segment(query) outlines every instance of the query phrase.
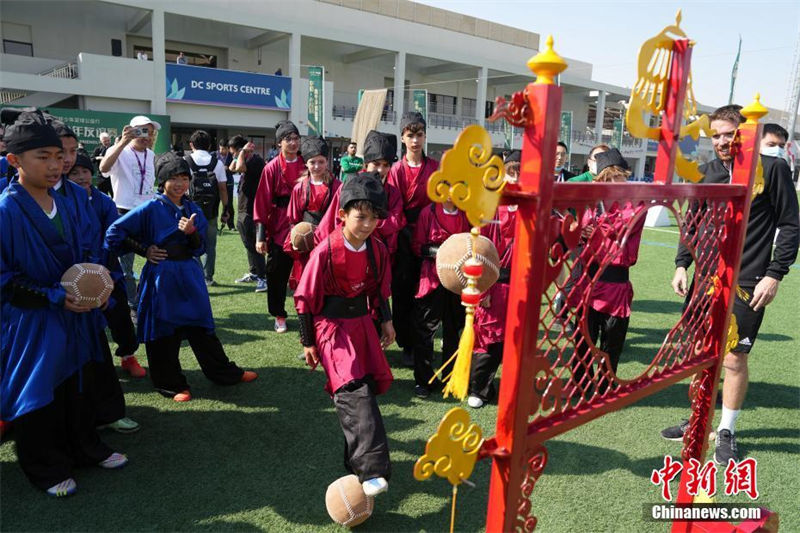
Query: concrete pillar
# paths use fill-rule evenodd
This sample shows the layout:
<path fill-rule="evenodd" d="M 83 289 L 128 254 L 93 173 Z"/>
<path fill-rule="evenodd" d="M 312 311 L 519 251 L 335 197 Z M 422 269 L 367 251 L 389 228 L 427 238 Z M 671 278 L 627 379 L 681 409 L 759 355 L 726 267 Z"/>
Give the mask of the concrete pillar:
<path fill-rule="evenodd" d="M 484 66 L 479 68 L 478 75 L 476 106 L 476 119 L 481 126 L 485 126 L 485 117 L 487 90 L 488 68 Z"/>
<path fill-rule="evenodd" d="M 595 129 L 596 145 L 602 142 L 603 127 L 603 123 L 605 107 L 606 94 L 604 90 L 599 90 L 597 105 L 597 110 L 595 124 Z"/>
<path fill-rule="evenodd" d="M 394 81 L 394 97 L 393 108 L 396 119 L 395 125 L 399 127 L 400 121 L 404 112 L 405 86 L 406 52 L 403 49 L 395 54 Z M 398 142 L 398 150 L 397 154 L 398 158 L 402 156 L 402 142 Z"/>
<path fill-rule="evenodd" d="M 153 96 L 151 100 L 151 113 L 156 114 L 166 114 L 166 76 L 165 53 L 165 20 L 163 8 L 157 8 L 152 11 L 151 19 L 154 78 Z"/>
<path fill-rule="evenodd" d="M 297 125 L 301 119 L 299 111 L 300 107 L 298 99 L 300 94 L 301 76 L 301 43 L 302 35 L 298 33 L 292 33 L 290 37 L 289 50 L 289 61 L 288 74 L 291 79 L 291 108 L 289 114 L 289 119 Z"/>

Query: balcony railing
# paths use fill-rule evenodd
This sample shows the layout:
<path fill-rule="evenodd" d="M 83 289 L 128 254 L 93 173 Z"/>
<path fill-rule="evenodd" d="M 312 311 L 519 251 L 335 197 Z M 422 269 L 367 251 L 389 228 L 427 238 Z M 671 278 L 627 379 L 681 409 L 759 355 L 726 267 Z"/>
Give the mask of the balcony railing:
<path fill-rule="evenodd" d="M 337 118 L 354 120 L 357 109 L 355 106 L 348 106 L 334 105 L 332 113 L 333 118 Z M 389 109 L 385 109 L 381 116 L 381 122 L 396 123 L 396 115 L 395 111 Z"/>
<path fill-rule="evenodd" d="M 603 134 L 599 140 L 593 131 L 579 132 L 572 132 L 572 142 L 583 146 L 592 147 L 598 144 L 611 144 L 613 141 L 613 135 L 609 134 Z M 623 151 L 637 151 L 642 150 L 645 145 L 645 140 L 637 138 L 624 134 L 622 138 L 620 149 Z"/>
<path fill-rule="evenodd" d="M 77 65 L 71 62 L 53 68 L 38 74 L 41 76 L 66 79 L 74 79 L 78 78 L 78 72 Z"/>

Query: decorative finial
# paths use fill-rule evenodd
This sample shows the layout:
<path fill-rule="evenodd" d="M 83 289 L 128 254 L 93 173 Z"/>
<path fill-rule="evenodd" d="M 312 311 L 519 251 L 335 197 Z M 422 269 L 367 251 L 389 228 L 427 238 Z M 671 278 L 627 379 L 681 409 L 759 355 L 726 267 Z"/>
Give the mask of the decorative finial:
<path fill-rule="evenodd" d="M 756 93 L 755 96 L 754 101 L 747 106 L 741 109 L 740 113 L 747 119 L 745 124 L 757 124 L 759 119 L 768 114 L 768 109 L 761 104 L 760 99 L 760 93 Z"/>
<path fill-rule="evenodd" d="M 680 26 L 680 24 L 682 20 L 682 12 L 680 8 L 677 12 L 676 17 L 676 26 Z"/>
<path fill-rule="evenodd" d="M 528 61 L 527 65 L 537 77 L 536 84 L 554 84 L 554 78 L 568 67 L 567 63 L 553 49 L 554 41 L 552 35 L 548 35 L 546 42 L 546 48 Z"/>

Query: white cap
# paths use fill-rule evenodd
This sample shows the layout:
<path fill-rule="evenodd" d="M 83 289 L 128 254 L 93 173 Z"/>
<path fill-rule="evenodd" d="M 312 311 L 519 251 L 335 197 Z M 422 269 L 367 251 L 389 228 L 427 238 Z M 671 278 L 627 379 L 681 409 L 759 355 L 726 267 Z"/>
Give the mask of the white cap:
<path fill-rule="evenodd" d="M 132 118 L 129 124 L 132 127 L 138 127 L 143 126 L 148 124 L 152 124 L 156 131 L 161 129 L 161 125 L 157 122 L 148 118 L 148 117 L 143 115 L 139 115 Z"/>

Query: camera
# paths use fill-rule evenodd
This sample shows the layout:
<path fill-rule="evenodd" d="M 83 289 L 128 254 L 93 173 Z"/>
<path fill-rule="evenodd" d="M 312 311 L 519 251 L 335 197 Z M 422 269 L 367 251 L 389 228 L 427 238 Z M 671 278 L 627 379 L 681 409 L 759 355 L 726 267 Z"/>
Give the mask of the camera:
<path fill-rule="evenodd" d="M 143 128 L 139 127 L 140 128 L 134 128 L 134 132 L 135 136 L 141 138 L 145 138 L 149 137 L 149 132 L 147 128 Z"/>

